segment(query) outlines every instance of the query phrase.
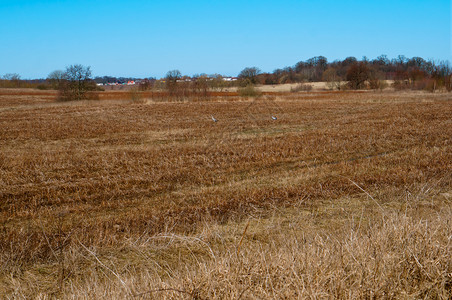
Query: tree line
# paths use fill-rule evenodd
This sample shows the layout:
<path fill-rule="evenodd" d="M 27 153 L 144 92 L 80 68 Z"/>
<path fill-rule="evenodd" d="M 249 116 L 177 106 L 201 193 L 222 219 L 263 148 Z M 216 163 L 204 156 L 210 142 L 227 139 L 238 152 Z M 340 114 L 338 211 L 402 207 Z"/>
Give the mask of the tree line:
<path fill-rule="evenodd" d="M 238 86 L 249 92 L 246 88 L 259 84 L 263 85 L 293 83 L 305 83 L 323 81 L 329 89 L 381 89 L 386 88 L 389 79 L 396 90 L 410 89 L 434 91 L 439 90 L 452 91 L 452 69 L 448 61 L 440 61 L 426 60 L 420 57 L 414 57 L 410 58 L 400 55 L 396 58 L 390 59 L 384 54 L 372 60 L 364 57 L 360 61 L 354 57 L 348 57 L 343 60 L 337 60 L 330 62 L 323 56 L 317 56 L 297 63 L 293 66 L 277 69 L 270 73 L 261 72 L 258 67 L 248 67 L 239 72 L 237 81 L 225 81 L 222 75 L 216 74 L 211 75 L 199 74 L 190 77 L 182 75 L 179 70 L 170 70 L 163 79 L 157 80 L 151 77 L 146 79 L 106 76 L 93 78 L 91 68 L 79 64 L 67 66 L 65 70 L 56 70 L 50 73 L 46 79 L 22 80 L 19 74 L 13 73 L 6 74 L 0 78 L 0 88 L 28 88 L 55 89 L 59 91 L 59 100 L 82 100 L 90 97 L 90 91 L 100 90 L 96 83 L 126 82 L 132 80 L 139 82 L 137 86 L 138 90 L 159 89 L 166 89 L 169 96 L 182 98 L 195 95 L 203 97 L 208 95 L 209 90 L 222 90 L 227 87 Z"/>
<path fill-rule="evenodd" d="M 301 61 L 292 66 L 281 69 L 277 69 L 271 73 L 264 73 L 254 74 L 254 81 L 260 84 L 276 84 L 310 82 L 321 81 L 326 82 L 329 89 L 362 89 L 367 88 L 374 89 L 383 88 L 386 83 L 385 80 L 392 80 L 394 89 L 407 89 L 434 90 L 444 88 L 451 92 L 451 80 L 452 70 L 449 61 L 440 61 L 426 60 L 420 57 L 414 57 L 410 58 L 400 55 L 396 58 L 390 59 L 385 55 L 381 55 L 375 59 L 370 60 L 364 56 L 361 61 L 353 57 L 348 57 L 343 60 L 336 60 L 332 62 L 328 62 L 327 58 L 323 56 L 316 56 L 305 61 Z"/>

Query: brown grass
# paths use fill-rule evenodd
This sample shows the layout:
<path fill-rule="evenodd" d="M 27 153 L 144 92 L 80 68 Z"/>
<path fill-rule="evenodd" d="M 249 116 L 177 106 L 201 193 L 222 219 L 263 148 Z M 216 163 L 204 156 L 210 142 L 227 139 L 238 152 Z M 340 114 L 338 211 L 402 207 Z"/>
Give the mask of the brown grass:
<path fill-rule="evenodd" d="M 0 98 L 0 289 L 7 295 L 21 298 L 74 297 L 96 298 L 103 294 L 116 298 L 141 294 L 143 298 L 166 297 L 206 298 L 331 297 L 447 298 L 451 288 L 450 240 L 452 145 L 452 106 L 449 94 L 344 92 L 318 92 L 306 94 L 264 95 L 258 99 L 245 101 L 234 95 L 206 99 L 200 102 L 169 103 L 144 95 L 141 102 L 110 96 L 117 101 L 89 101 L 74 103 L 53 103 L 48 93 L 29 95 L 12 92 Z M 251 219 L 248 231 L 244 232 L 246 221 Z"/>

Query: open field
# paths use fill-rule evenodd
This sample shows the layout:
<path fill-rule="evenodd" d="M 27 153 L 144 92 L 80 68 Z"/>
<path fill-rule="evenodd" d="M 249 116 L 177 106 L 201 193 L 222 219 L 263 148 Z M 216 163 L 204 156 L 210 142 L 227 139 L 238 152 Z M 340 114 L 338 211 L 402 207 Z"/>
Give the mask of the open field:
<path fill-rule="evenodd" d="M 451 94 L 412 92 L 321 92 L 290 94 L 268 93 L 257 99 L 241 99 L 232 92 L 199 101 L 165 102 L 162 95 L 141 94 L 139 101 L 129 100 L 130 94 L 117 92 L 100 93 L 101 101 L 55 102 L 55 92 L 0 90 L 0 294 L 13 298 L 176 298 L 198 299 L 221 298 L 420 298 L 449 299 L 452 294 L 452 109 Z"/>

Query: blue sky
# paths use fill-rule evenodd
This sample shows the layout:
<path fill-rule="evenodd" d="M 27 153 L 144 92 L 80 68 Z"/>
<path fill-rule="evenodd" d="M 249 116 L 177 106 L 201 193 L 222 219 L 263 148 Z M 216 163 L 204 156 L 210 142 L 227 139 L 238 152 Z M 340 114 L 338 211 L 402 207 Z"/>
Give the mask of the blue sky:
<path fill-rule="evenodd" d="M 11 1 L 0 0 L 0 75 L 7 73 L 19 73 L 22 78 L 45 78 L 51 71 L 64 68 L 68 65 L 78 63 L 91 66 L 94 75 L 132 76 L 139 77 L 163 77 L 168 70 L 179 69 L 183 74 L 190 75 L 198 73 L 236 75 L 245 67 L 256 66 L 266 73 L 321 54 L 331 61 L 349 56 L 374 58 L 384 53 L 392 58 L 402 54 L 408 57 L 420 56 L 426 59 L 452 60 L 451 43 L 451 2 L 445 0 L 337 1 L 245 1 L 182 1 L 121 1 L 117 0 L 93 1 L 68 1 L 64 0 L 32 1 L 23 0 Z"/>

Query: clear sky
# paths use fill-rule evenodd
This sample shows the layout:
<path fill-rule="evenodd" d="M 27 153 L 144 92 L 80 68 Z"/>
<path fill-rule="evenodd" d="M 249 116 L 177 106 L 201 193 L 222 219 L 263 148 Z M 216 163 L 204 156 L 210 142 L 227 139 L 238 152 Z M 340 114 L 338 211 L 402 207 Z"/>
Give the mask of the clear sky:
<path fill-rule="evenodd" d="M 135 77 L 163 77 L 168 70 L 178 69 L 185 75 L 218 73 L 232 76 L 236 75 L 245 67 L 258 66 L 262 71 L 269 72 L 321 54 L 331 61 L 349 56 L 375 58 L 383 53 L 393 58 L 400 54 L 410 57 L 419 56 L 427 59 L 452 60 L 451 43 L 451 1 L 441 0 L 399 0 L 287 1 L 246 0 L 212 1 L 183 0 L 163 1 L 131 1 L 109 0 L 96 1 L 56 0 L 39 1 L 25 0 L 8 1 L 0 0 L 0 76 L 6 73 L 18 73 L 23 78 L 45 78 L 51 71 L 64 68 L 68 65 L 78 63 L 91 66 L 94 75 L 130 76 Z"/>

